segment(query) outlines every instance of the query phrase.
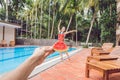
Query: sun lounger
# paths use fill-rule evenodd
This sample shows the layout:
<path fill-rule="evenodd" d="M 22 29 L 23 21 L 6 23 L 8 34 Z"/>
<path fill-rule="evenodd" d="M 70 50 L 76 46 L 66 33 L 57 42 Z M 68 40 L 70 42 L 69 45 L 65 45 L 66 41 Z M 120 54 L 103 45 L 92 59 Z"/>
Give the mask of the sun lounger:
<path fill-rule="evenodd" d="M 91 53 L 91 55 L 95 55 L 93 54 L 98 55 L 105 55 L 110 53 L 113 49 L 113 43 L 105 43 L 101 46 L 103 47 L 96 47 L 92 48 Z"/>
<path fill-rule="evenodd" d="M 87 57 L 86 68 L 86 77 L 89 77 L 89 73 L 90 69 L 94 69 L 99 71 L 103 73 L 103 80 L 109 80 L 109 74 L 120 72 L 120 60 L 118 59 L 120 56 L 120 46 L 116 46 L 112 51 L 110 54 L 111 55 L 105 55 L 93 56 L 89 56 Z"/>
<path fill-rule="evenodd" d="M 111 60 L 109 61 L 99 61 L 87 62 L 86 65 L 86 70 L 85 75 L 88 79 L 89 78 L 90 70 L 92 69 L 97 70 L 101 72 L 102 72 L 103 76 L 103 80 L 109 80 L 109 75 L 113 73 L 117 73 L 120 72 L 120 60 Z"/>
<path fill-rule="evenodd" d="M 91 51 L 91 56 L 96 55 L 107 55 L 111 53 L 104 50 L 101 48 L 92 48 Z"/>
<path fill-rule="evenodd" d="M 115 46 L 117 47 L 114 47 L 110 54 L 111 55 L 115 55 L 120 56 L 120 46 Z"/>
<path fill-rule="evenodd" d="M 106 51 L 111 52 L 113 48 L 113 45 L 115 44 L 111 43 L 105 43 L 102 45 L 102 49 Z"/>
<path fill-rule="evenodd" d="M 2 48 L 3 47 L 7 47 L 7 44 L 5 40 L 2 40 L 1 43 Z"/>
<path fill-rule="evenodd" d="M 104 61 L 112 60 L 116 60 L 120 57 L 116 55 L 101 55 L 99 56 L 88 56 L 87 58 L 87 62 L 90 62 L 91 60 Z"/>
<path fill-rule="evenodd" d="M 14 47 L 15 45 L 15 41 L 10 41 L 9 47 L 10 46 Z"/>

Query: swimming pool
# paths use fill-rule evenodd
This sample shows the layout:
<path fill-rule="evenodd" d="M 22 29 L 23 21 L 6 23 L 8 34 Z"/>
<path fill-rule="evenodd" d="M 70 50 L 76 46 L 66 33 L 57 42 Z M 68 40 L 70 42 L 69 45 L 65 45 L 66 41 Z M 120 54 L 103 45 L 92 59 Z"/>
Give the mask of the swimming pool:
<path fill-rule="evenodd" d="M 2 74 L 10 71 L 14 69 L 22 63 L 31 55 L 32 55 L 33 52 L 35 48 L 39 47 L 37 46 L 23 46 L 25 47 L 21 47 L 9 48 L 0 48 L 0 74 Z M 57 56 L 60 54 L 58 52 L 54 52 L 54 53 L 48 56 L 47 59 L 49 59 Z M 75 50 L 75 48 L 69 48 L 68 52 Z"/>

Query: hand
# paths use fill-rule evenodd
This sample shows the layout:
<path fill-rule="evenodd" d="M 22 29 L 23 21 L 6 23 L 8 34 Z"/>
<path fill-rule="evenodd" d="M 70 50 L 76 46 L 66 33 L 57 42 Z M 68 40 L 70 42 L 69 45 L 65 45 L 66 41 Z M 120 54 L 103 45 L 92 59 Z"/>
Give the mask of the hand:
<path fill-rule="evenodd" d="M 51 47 L 43 47 L 41 48 L 36 48 L 32 56 L 34 58 L 35 58 L 37 65 L 43 62 L 46 57 L 54 52 L 53 48 Z"/>
<path fill-rule="evenodd" d="M 41 48 L 36 48 L 32 56 L 28 58 L 24 63 L 23 61 L 23 65 L 22 63 L 19 67 L 12 71 L 6 74 L 2 77 L 1 76 L 0 80 L 28 80 L 28 77 L 35 67 L 44 61 L 45 58 L 49 55 L 54 52 L 52 47 L 45 47 Z"/>

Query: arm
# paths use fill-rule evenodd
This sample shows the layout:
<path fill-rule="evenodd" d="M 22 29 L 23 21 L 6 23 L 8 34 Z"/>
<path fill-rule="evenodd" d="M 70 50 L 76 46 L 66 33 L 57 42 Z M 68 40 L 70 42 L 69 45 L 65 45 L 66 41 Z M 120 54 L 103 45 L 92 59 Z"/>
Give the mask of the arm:
<path fill-rule="evenodd" d="M 43 62 L 46 57 L 53 52 L 52 48 L 48 50 L 46 49 L 48 48 L 41 48 L 43 49 L 37 48 L 34 52 L 34 54 L 30 57 L 22 64 L 16 69 L 13 71 L 1 77 L 0 80 L 27 80 L 28 77 L 35 67 Z"/>
<path fill-rule="evenodd" d="M 58 32 L 60 32 L 60 26 L 58 26 Z"/>
<path fill-rule="evenodd" d="M 77 30 L 72 30 L 64 33 L 65 35 L 70 33 L 77 32 Z"/>
<path fill-rule="evenodd" d="M 58 25 L 58 32 L 60 32 L 60 30 L 61 18 Z"/>

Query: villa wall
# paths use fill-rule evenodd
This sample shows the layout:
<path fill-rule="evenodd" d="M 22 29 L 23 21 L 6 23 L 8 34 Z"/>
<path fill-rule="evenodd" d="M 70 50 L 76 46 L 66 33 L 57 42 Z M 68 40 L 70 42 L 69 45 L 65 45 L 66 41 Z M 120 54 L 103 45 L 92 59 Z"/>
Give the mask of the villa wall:
<path fill-rule="evenodd" d="M 54 44 L 57 40 L 55 39 L 16 39 L 16 45 L 33 45 L 46 46 L 50 46 Z"/>
<path fill-rule="evenodd" d="M 10 41 L 15 41 L 15 29 L 13 28 L 6 28 L 5 31 L 5 39 L 8 44 Z"/>
<path fill-rule="evenodd" d="M 12 41 L 15 41 L 15 29 L 13 28 L 5 27 L 5 31 L 4 40 L 6 40 L 7 44 L 9 44 L 11 40 Z M 3 37 L 3 27 L 0 27 L 0 43 Z"/>
<path fill-rule="evenodd" d="M 16 45 L 33 45 L 46 46 L 51 46 L 58 40 L 56 39 L 16 39 Z M 70 46 L 71 44 L 71 46 L 75 46 L 76 45 L 75 42 L 73 42 L 65 41 L 66 44 Z"/>
<path fill-rule="evenodd" d="M 0 43 L 3 37 L 3 27 L 0 27 Z"/>

